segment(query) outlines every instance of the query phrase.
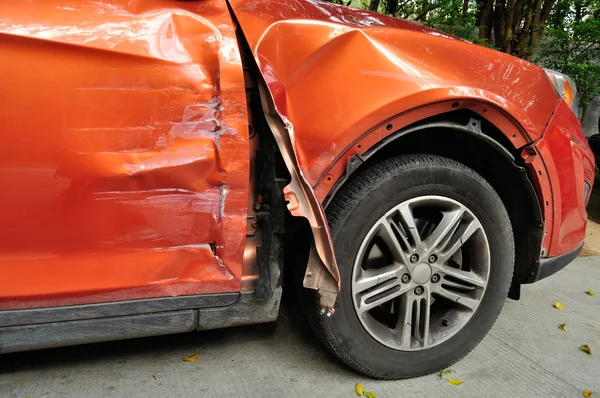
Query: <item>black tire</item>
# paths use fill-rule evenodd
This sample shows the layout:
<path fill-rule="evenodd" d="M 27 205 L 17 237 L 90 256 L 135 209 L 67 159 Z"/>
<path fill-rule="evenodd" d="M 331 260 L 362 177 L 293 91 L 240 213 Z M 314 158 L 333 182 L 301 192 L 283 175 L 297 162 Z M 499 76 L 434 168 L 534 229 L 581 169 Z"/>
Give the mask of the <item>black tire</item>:
<path fill-rule="evenodd" d="M 334 317 L 318 316 L 319 307 L 317 294 L 313 291 L 304 291 L 304 298 L 308 313 L 309 322 L 319 337 L 337 357 L 350 367 L 367 376 L 382 379 L 398 379 L 420 376 L 446 368 L 466 355 L 479 343 L 492 327 L 502 308 L 512 279 L 514 264 L 514 244 L 511 224 L 506 210 L 501 200 L 490 184 L 474 171 L 455 161 L 443 157 L 428 155 L 407 155 L 387 159 L 365 169 L 340 189 L 326 210 L 341 275 L 342 288 L 336 301 Z M 350 292 L 352 268 L 360 244 L 376 220 L 397 204 L 414 197 L 423 195 L 438 195 L 452 198 L 468 207 L 479 219 L 488 237 L 490 252 L 490 270 L 487 288 L 478 308 L 463 328 L 448 340 L 436 346 L 418 351 L 398 351 L 381 344 L 366 331 L 357 317 Z"/>

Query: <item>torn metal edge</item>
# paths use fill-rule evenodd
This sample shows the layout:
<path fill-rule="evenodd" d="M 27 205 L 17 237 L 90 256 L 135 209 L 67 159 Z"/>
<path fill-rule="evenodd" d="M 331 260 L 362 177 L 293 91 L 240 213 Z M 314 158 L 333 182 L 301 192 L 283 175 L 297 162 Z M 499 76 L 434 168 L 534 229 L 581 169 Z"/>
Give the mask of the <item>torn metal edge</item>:
<path fill-rule="evenodd" d="M 312 188 L 307 182 L 302 174 L 292 141 L 293 133 L 293 125 L 283 116 L 278 113 L 269 94 L 264 82 L 260 81 L 259 89 L 261 101 L 266 120 L 272 132 L 291 177 L 291 182 L 283 190 L 288 209 L 292 215 L 307 218 L 313 234 L 314 244 L 311 249 L 304 281 L 304 286 L 318 291 L 321 297 L 320 303 L 323 308 L 332 309 L 341 286 L 339 271 L 335 257 L 331 236 L 323 208 L 316 197 Z M 321 272 L 325 269 L 329 272 Z"/>

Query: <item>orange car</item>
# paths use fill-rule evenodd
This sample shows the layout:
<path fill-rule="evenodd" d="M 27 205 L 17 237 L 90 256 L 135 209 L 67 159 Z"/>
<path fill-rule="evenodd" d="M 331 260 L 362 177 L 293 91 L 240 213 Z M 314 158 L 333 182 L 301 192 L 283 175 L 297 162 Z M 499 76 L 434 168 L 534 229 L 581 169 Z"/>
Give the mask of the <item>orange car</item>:
<path fill-rule="evenodd" d="M 491 328 L 507 297 L 518 298 L 521 285 L 537 281 L 561 269 L 579 253 L 585 234 L 587 201 L 594 178 L 594 160 L 578 123 L 576 86 L 566 76 L 410 22 L 315 0 L 3 0 L 0 4 L 0 353 L 274 321 L 277 317 L 285 272 L 317 334 L 344 363 L 367 375 L 386 379 L 422 375 L 448 366 L 469 352 Z"/>

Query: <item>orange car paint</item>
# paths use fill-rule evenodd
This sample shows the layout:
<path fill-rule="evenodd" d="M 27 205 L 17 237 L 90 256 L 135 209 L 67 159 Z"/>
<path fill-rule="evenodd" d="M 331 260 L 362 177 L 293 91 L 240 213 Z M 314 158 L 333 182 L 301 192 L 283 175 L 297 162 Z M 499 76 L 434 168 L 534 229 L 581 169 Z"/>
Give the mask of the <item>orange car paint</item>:
<path fill-rule="evenodd" d="M 500 52 L 477 46 L 417 24 L 378 14 L 314 0 L 229 0 L 272 95 L 277 109 L 293 126 L 295 150 L 304 176 L 313 187 L 318 198 L 323 201 L 344 172 L 347 162 L 352 155 L 363 153 L 386 136 L 412 123 L 455 109 L 468 108 L 494 124 L 501 130 L 516 149 L 532 143 L 544 133 L 557 105 L 561 102 L 544 72 L 540 67 Z M 537 188 L 546 225 L 542 254 L 560 254 L 573 244 L 563 245 L 551 237 L 557 226 L 552 219 L 560 191 L 550 187 L 545 163 L 533 161 L 531 176 Z M 562 236 L 581 236 L 585 230 L 585 222 L 560 224 Z M 579 122 L 570 120 L 569 128 L 580 131 Z M 565 205 L 570 209 L 578 205 L 570 202 Z M 594 170 L 587 161 L 586 170 Z M 592 154 L 588 147 L 585 151 L 588 157 Z"/>
<path fill-rule="evenodd" d="M 365 11 L 355 10 L 323 2 L 302 0 L 230 0 L 232 6 L 274 98 L 276 109 L 294 125 L 296 150 L 308 181 L 314 186 L 323 176 L 323 172 L 362 135 L 392 117 L 442 101 L 470 99 L 500 110 L 507 118 L 518 121 L 519 128 L 515 137 L 508 136 L 517 148 L 538 137 L 544 129 L 553 109 L 547 106 L 547 99 L 556 97 L 556 93 L 541 68 L 503 53 L 477 46 L 413 23 Z"/>
<path fill-rule="evenodd" d="M 204 293 L 240 291 L 248 204 L 249 166 L 248 119 L 242 66 L 234 26 L 225 0 L 176 1 L 172 0 L 5 0 L 0 3 L 0 140 L 0 309 L 28 308 Z M 229 0 L 262 73 L 278 113 L 288 125 L 300 172 L 322 202 L 345 170 L 346 161 L 355 153 L 361 154 L 388 135 L 412 123 L 454 109 L 469 108 L 499 127 L 515 148 L 522 148 L 542 205 L 546 226 L 543 255 L 562 255 L 581 240 L 585 225 L 580 192 L 569 180 L 580 163 L 584 167 L 583 179 L 593 178 L 593 163 L 589 150 L 570 140 L 566 149 L 541 134 L 569 136 L 567 129 L 579 129 L 539 67 L 498 52 L 472 45 L 426 27 L 376 14 L 313 0 Z"/>
<path fill-rule="evenodd" d="M 545 178 L 551 182 L 552 195 L 546 194 L 540 197 L 547 198 L 552 198 L 552 208 L 549 200 L 543 204 L 553 215 L 552 220 L 546 220 L 546 231 L 552 231 L 549 244 L 541 246 L 548 249 L 541 255 L 550 257 L 557 256 L 577 249 L 584 241 L 587 218 L 586 205 L 587 201 L 584 191 L 584 182 L 593 183 L 595 163 L 594 157 L 580 128 L 575 130 L 574 126 L 579 126 L 579 121 L 564 101 L 561 101 L 555 110 L 544 135 L 530 148 L 544 164 L 544 169 L 547 175 L 543 175 L 542 168 L 538 167 L 537 173 L 540 179 Z"/>
<path fill-rule="evenodd" d="M 206 0 L 198 2 L 108 0 L 104 1 L 56 0 L 0 1 L 0 138 L 0 309 L 28 308 L 204 293 L 239 292 L 245 239 L 248 187 L 248 137 L 245 90 L 242 67 L 234 28 L 225 0 Z"/>

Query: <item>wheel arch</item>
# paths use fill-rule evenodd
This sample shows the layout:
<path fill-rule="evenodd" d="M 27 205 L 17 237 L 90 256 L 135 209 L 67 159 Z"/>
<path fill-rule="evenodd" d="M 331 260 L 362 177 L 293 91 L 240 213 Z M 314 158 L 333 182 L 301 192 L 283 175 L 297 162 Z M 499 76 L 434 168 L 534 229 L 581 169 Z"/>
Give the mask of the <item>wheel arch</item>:
<path fill-rule="evenodd" d="M 485 178 L 497 192 L 505 205 L 513 226 L 515 245 L 515 273 L 509 297 L 519 299 L 520 284 L 526 282 L 530 266 L 538 260 L 543 236 L 543 220 L 538 197 L 527 171 L 519 155 L 519 149 L 513 146 L 507 134 L 476 112 L 467 108 L 442 114 L 414 123 L 387 136 L 360 154 L 355 153 L 347 159 L 344 174 L 333 183 L 322 202 L 325 209 L 335 193 L 360 170 L 386 158 L 400 154 L 423 153 L 442 156 L 458 161 L 473 169 Z M 318 187 L 316 191 L 322 194 Z M 383 125 L 389 126 L 390 122 Z"/>

